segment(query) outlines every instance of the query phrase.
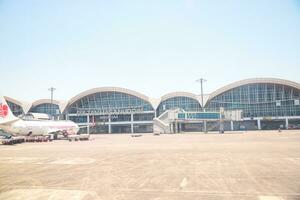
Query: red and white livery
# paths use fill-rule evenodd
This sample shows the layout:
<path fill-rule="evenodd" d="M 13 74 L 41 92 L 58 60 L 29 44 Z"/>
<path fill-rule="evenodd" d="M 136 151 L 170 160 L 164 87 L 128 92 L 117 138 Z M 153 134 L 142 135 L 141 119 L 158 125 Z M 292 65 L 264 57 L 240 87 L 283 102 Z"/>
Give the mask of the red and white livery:
<path fill-rule="evenodd" d="M 0 102 L 0 129 L 13 135 L 32 136 L 37 136 L 53 134 L 57 133 L 58 134 L 62 134 L 66 136 L 72 135 L 76 135 L 79 130 L 79 128 L 77 124 L 71 121 L 66 121 L 62 120 L 58 121 L 50 120 L 24 120 L 20 118 L 14 116 L 9 107 L 4 97 L 1 97 Z"/>

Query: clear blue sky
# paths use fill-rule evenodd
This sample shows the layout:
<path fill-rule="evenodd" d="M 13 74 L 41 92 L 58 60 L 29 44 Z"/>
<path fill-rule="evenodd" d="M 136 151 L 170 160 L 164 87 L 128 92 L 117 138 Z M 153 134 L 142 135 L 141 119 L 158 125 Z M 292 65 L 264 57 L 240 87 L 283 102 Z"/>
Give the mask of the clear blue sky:
<path fill-rule="evenodd" d="M 209 0 L 205 1 L 189 0 L 125 0 L 116 1 L 112 0 L 84 0 L 80 1 L 72 0 L 28 0 L 24 1 L 16 0 L 0 0 L 0 68 L 1 72 L 0 93 L 17 99 L 32 100 L 51 97 L 48 89 L 51 85 L 57 88 L 55 95 L 56 99 L 68 99 L 87 89 L 105 86 L 117 86 L 132 89 L 156 98 L 173 91 L 187 91 L 199 94 L 200 86 L 194 81 L 202 76 L 208 80 L 205 84 L 205 92 L 209 93 L 226 84 L 242 79 L 256 77 L 276 77 L 300 82 L 300 0 L 242 0 L 238 1 L 230 0 Z"/>

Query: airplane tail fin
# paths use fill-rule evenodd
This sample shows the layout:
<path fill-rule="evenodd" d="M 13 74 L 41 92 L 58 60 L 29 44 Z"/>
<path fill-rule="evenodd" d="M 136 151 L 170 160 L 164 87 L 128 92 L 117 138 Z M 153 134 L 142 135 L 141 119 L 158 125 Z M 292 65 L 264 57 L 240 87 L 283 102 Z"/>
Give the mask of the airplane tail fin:
<path fill-rule="evenodd" d="M 5 99 L 2 95 L 0 98 L 0 124 L 4 124 L 14 121 L 18 120 L 18 118 L 14 116 L 11 110 L 10 109 L 10 108 Z"/>

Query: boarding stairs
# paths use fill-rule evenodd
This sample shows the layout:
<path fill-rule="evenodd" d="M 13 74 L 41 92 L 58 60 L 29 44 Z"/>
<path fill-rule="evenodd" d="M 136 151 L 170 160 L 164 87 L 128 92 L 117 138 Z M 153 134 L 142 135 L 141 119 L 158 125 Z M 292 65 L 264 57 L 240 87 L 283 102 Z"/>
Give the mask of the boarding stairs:
<path fill-rule="evenodd" d="M 153 119 L 153 132 L 158 134 L 165 133 L 170 133 L 172 132 L 171 123 L 175 120 L 175 116 L 179 109 L 174 109 L 176 110 L 167 110 L 158 117 Z"/>

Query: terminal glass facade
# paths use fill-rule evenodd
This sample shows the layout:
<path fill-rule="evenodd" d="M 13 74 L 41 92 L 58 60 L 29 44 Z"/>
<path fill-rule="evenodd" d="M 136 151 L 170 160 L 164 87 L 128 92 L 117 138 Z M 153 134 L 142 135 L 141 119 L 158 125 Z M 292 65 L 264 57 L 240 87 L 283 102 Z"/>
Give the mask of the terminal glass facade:
<path fill-rule="evenodd" d="M 150 111 L 153 110 L 151 104 L 135 96 L 119 92 L 100 92 L 98 93 L 92 94 L 84 97 L 69 106 L 68 113 L 78 113 L 79 110 L 89 111 L 96 110 L 103 112 L 108 112 L 114 109 L 134 109 L 146 111 Z"/>
<path fill-rule="evenodd" d="M 201 111 L 201 106 L 197 100 L 189 97 L 181 96 L 177 96 L 179 97 L 173 97 L 163 101 L 164 102 L 161 102 L 157 109 L 157 116 L 159 116 L 164 112 L 167 110 L 179 108 L 179 109 L 183 109 L 185 111 Z"/>
<path fill-rule="evenodd" d="M 7 103 L 10 108 L 12 112 L 15 116 L 19 116 L 24 114 L 24 112 L 21 106 L 12 102 L 8 101 L 7 102 Z"/>
<path fill-rule="evenodd" d="M 31 108 L 30 111 L 30 112 L 37 113 L 43 113 L 51 115 L 59 115 L 60 113 L 59 106 L 56 104 L 52 104 L 52 105 L 49 103 L 43 103 Z"/>
<path fill-rule="evenodd" d="M 229 90 L 215 97 L 209 101 L 206 107 L 206 110 L 211 111 L 219 111 L 220 107 L 224 107 L 225 110 L 242 110 L 242 114 L 244 118 L 263 117 L 293 116 L 300 116 L 300 105 L 299 107 L 300 92 L 299 90 L 289 86 L 279 84 L 269 83 L 257 83 L 253 84 L 249 84 L 240 86 Z"/>
<path fill-rule="evenodd" d="M 73 103 L 67 108 L 67 112 L 66 114 L 68 119 L 73 121 L 82 125 L 91 125 L 90 130 L 95 133 L 119 133 L 142 132 L 153 132 L 153 120 L 155 111 L 150 103 L 138 97 L 125 93 L 114 91 L 106 91 L 92 94 L 85 96 Z"/>

